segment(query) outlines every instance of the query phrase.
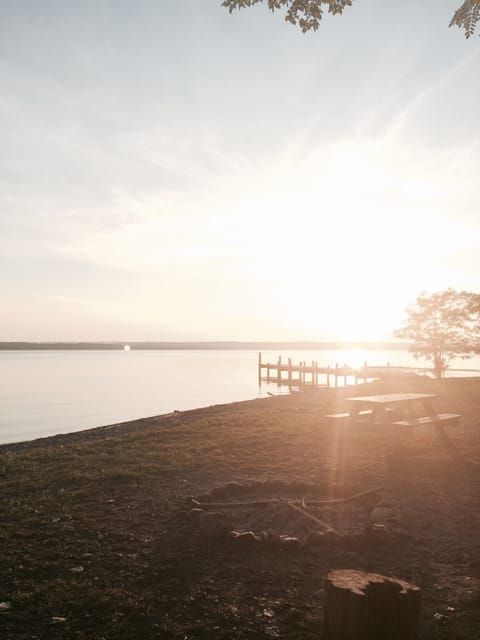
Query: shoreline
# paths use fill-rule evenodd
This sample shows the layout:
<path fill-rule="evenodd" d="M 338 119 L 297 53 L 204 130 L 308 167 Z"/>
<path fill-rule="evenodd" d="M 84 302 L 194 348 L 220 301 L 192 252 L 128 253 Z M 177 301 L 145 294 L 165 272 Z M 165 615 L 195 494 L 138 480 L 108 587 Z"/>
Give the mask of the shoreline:
<path fill-rule="evenodd" d="M 199 414 L 214 409 L 220 409 L 225 410 L 229 408 L 233 409 L 238 405 L 243 405 L 260 401 L 268 401 L 274 398 L 287 397 L 296 394 L 283 393 L 244 400 L 240 400 L 227 403 L 209 405 L 183 410 L 177 410 L 167 413 L 149 416 L 118 422 L 86 428 L 74 431 L 43 436 L 29 440 L 18 441 L 9 443 L 0 443 L 0 452 L 11 449 L 17 451 L 46 446 L 61 446 L 78 441 L 84 441 L 102 436 L 109 430 L 114 435 L 134 430 L 138 427 L 145 428 L 151 425 L 159 426 L 162 421 L 167 421 L 173 417 L 182 415 Z"/>
<path fill-rule="evenodd" d="M 308 388 L 297 391 L 287 391 L 280 393 L 269 393 L 265 396 L 223 403 L 215 403 L 208 405 L 136 418 L 123 421 L 88 427 L 69 432 L 65 432 L 24 440 L 4 443 L 0 442 L 0 452 L 11 449 L 17 451 L 46 446 L 50 447 L 79 442 L 99 437 L 107 433 L 118 434 L 133 431 L 138 428 L 146 428 L 150 425 L 157 426 L 175 416 L 188 415 L 200 415 L 206 412 L 218 409 L 224 411 L 229 409 L 233 410 L 239 406 L 262 402 L 269 402 L 275 399 L 297 397 L 319 398 L 323 394 L 352 395 L 358 395 L 358 390 L 363 387 L 368 386 L 399 384 L 407 385 L 413 381 L 416 387 L 419 383 L 423 386 L 440 385 L 447 386 L 451 383 L 457 385 L 461 381 L 466 383 L 478 381 L 480 390 L 480 376 L 447 376 L 439 380 L 413 374 L 385 380 L 374 380 L 370 382 L 356 385 L 347 385 L 339 387 L 328 387 Z"/>

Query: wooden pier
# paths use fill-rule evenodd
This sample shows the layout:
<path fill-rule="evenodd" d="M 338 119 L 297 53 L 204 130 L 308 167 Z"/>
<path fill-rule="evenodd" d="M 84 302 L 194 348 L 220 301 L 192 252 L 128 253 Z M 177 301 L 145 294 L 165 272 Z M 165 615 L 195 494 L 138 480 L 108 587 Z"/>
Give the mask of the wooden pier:
<path fill-rule="evenodd" d="M 262 362 L 262 353 L 258 355 L 258 375 L 259 385 L 263 382 L 274 382 L 280 385 L 287 385 L 291 387 L 328 387 L 332 385 L 332 380 L 335 387 L 339 385 L 339 381 L 343 379 L 343 385 L 346 385 L 349 379 L 355 384 L 380 377 L 387 374 L 391 371 L 389 363 L 384 367 L 371 367 L 365 362 L 363 366 L 359 368 L 350 367 L 346 364 L 340 365 L 336 363 L 334 367 L 328 366 L 319 366 L 317 361 L 312 361 L 310 365 L 304 361 L 294 365 L 289 357 L 287 362 L 283 362 L 280 356 L 276 362 Z"/>

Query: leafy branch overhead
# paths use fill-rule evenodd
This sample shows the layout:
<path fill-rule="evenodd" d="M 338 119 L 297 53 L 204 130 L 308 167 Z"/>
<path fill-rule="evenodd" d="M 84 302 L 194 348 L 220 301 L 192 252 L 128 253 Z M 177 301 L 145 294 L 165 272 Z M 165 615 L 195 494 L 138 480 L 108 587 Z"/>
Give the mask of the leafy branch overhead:
<path fill-rule="evenodd" d="M 346 6 L 351 6 L 353 0 L 267 0 L 268 7 L 272 12 L 286 5 L 287 9 L 285 19 L 294 25 L 298 24 L 303 33 L 312 30 L 317 31 L 325 9 L 330 13 L 335 14 L 341 14 Z M 224 0 L 222 6 L 227 7 L 231 14 L 234 10 L 252 6 L 265 0 Z"/>
<path fill-rule="evenodd" d="M 474 34 L 476 27 L 480 20 L 480 0 L 466 0 L 454 14 L 449 26 L 454 25 L 464 29 L 467 38 Z"/>
<path fill-rule="evenodd" d="M 352 5 L 353 0 L 223 0 L 222 5 L 231 13 L 236 10 L 248 7 L 266 1 L 269 9 L 273 12 L 282 8 L 286 7 L 285 20 L 299 27 L 303 33 L 312 30 L 316 31 L 325 12 L 333 14 L 342 14 L 345 7 Z M 463 29 L 467 38 L 474 34 L 476 27 L 480 20 L 480 0 L 465 0 L 461 6 L 457 9 L 452 18 L 449 26 L 457 26 Z"/>

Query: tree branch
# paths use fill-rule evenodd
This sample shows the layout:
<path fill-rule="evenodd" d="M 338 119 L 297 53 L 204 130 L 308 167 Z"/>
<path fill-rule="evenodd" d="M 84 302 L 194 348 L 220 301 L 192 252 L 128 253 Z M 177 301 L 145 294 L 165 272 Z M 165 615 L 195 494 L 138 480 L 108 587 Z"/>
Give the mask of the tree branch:
<path fill-rule="evenodd" d="M 223 0 L 222 5 L 231 13 L 236 10 L 249 7 L 265 1 L 272 12 L 286 7 L 284 19 L 294 25 L 298 25 L 302 32 L 305 33 L 311 30 L 316 31 L 319 27 L 325 9 L 333 15 L 342 14 L 345 8 L 352 5 L 353 0 Z M 448 26 L 457 26 L 464 30 L 465 37 L 469 38 L 473 35 L 480 20 L 480 0 L 465 0 L 461 6 L 456 10 Z"/>

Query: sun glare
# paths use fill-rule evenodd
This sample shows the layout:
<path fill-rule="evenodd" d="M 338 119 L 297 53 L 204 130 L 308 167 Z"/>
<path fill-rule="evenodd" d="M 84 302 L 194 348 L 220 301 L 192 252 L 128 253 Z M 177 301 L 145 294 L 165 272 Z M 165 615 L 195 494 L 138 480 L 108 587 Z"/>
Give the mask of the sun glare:
<path fill-rule="evenodd" d="M 368 365 L 369 357 L 372 355 L 368 351 L 360 349 L 351 349 L 345 352 L 345 360 L 349 365 L 355 369 L 360 369 L 364 367 L 366 362 Z"/>
<path fill-rule="evenodd" d="M 281 193 L 267 197 L 250 198 L 241 210 L 242 229 L 238 229 L 250 251 L 247 257 L 248 269 L 292 331 L 302 332 L 312 339 L 320 339 L 327 334 L 329 340 L 391 340 L 393 331 L 401 325 L 406 306 L 412 302 L 420 290 L 433 290 L 444 286 L 447 257 L 458 238 L 453 238 L 451 226 L 442 214 L 442 201 L 434 208 L 427 202 L 432 186 L 429 179 L 421 180 L 407 167 L 393 163 L 388 145 L 358 147 L 352 141 L 351 150 L 347 144 L 334 152 L 331 164 L 319 158 L 313 179 L 311 158 L 289 176 Z M 435 227 L 435 243 L 424 242 L 431 234 Z"/>

